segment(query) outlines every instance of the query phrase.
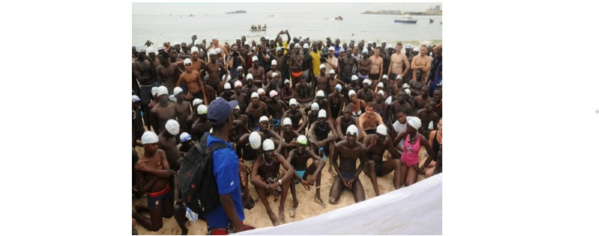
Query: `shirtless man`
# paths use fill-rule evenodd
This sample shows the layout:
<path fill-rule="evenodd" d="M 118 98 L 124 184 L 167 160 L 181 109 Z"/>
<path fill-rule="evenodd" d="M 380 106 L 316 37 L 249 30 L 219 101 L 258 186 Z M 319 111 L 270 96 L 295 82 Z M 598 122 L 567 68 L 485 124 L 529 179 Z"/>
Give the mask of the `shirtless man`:
<path fill-rule="evenodd" d="M 225 71 L 227 75 L 229 73 L 228 72 L 223 64 L 218 63 L 217 60 L 217 55 L 215 51 L 210 51 L 209 54 L 210 58 L 210 62 L 203 67 L 201 73 L 200 71 L 200 76 L 204 71 L 208 74 L 208 78 L 205 83 L 209 86 L 211 86 L 214 91 L 218 91 L 221 80 L 220 75 L 220 70 Z M 209 101 L 205 103 L 209 104 Z"/>
<path fill-rule="evenodd" d="M 295 85 L 294 96 L 301 105 L 301 108 L 305 108 L 309 106 L 310 102 L 314 100 L 314 92 L 311 85 L 307 84 L 306 78 L 304 76 L 300 76 L 299 84 L 296 87 Z"/>
<path fill-rule="evenodd" d="M 137 96 L 132 94 L 132 147 L 138 146 L 137 141 L 137 139 L 140 139 L 144 132 L 144 128 L 142 120 L 141 107 L 140 108 L 141 103 L 141 99 Z"/>
<path fill-rule="evenodd" d="M 185 59 L 184 64 L 185 68 L 185 72 L 180 75 L 178 81 L 176 82 L 176 86 L 179 87 L 184 83 L 186 84 L 188 94 L 186 96 L 190 101 L 192 97 L 193 98 L 197 98 L 202 99 L 206 104 L 210 104 L 209 103 L 208 97 L 204 86 L 204 82 L 202 81 L 200 76 L 200 72 L 192 69 L 192 61 L 189 59 Z"/>
<path fill-rule="evenodd" d="M 327 101 L 328 99 L 328 111 L 330 111 L 330 116 L 329 116 L 331 120 L 335 125 L 336 121 L 335 120 L 342 114 L 342 110 L 345 105 L 345 101 L 344 97 L 341 93 L 342 87 L 340 84 L 336 84 L 334 88 L 334 92 L 329 95 Z"/>
<path fill-rule="evenodd" d="M 152 87 L 151 91 L 152 97 L 152 98 L 151 102 L 147 105 L 148 107 L 148 113 L 147 111 L 144 115 L 144 119 L 145 125 L 147 130 L 151 130 L 152 125 L 149 116 L 149 111 L 151 111 L 159 102 L 159 98 L 157 94 L 158 90 L 159 87 Z"/>
<path fill-rule="evenodd" d="M 433 99 L 435 102 L 433 109 L 441 118 L 442 116 L 442 89 L 437 87 L 433 93 Z"/>
<path fill-rule="evenodd" d="M 363 82 L 363 88 L 358 91 L 357 94 L 358 98 L 363 100 L 367 103 L 375 101 L 374 100 L 375 95 L 373 89 L 372 91 L 371 83 L 372 83 L 370 79 L 365 79 Z"/>
<path fill-rule="evenodd" d="M 245 95 L 246 93 L 246 100 L 250 101 L 251 99 L 251 94 L 254 94 L 252 93 L 257 92 L 258 88 L 253 82 L 253 75 L 250 73 L 248 73 L 246 77 L 246 81 L 245 85 L 241 90 Z"/>
<path fill-rule="evenodd" d="M 424 82 L 427 82 L 428 75 L 431 65 L 432 60 L 430 56 L 428 56 L 427 50 L 427 46 L 423 44 L 420 48 L 420 53 L 412 59 L 412 62 L 411 67 L 414 72 L 418 69 L 422 69 L 422 77 Z"/>
<path fill-rule="evenodd" d="M 174 171 L 178 171 L 180 166 L 178 161 L 181 156 L 179 151 L 177 147 L 177 135 L 179 135 L 180 127 L 178 121 L 171 119 L 166 122 L 165 128 L 159 135 L 159 142 L 158 148 L 164 151 L 168 160 L 170 168 L 174 170 Z"/>
<path fill-rule="evenodd" d="M 347 104 L 352 108 L 352 116 L 357 118 L 361 116 L 366 107 L 366 102 L 363 100 L 358 98 L 354 90 L 350 90 L 348 93 L 350 100 L 351 101 Z"/>
<path fill-rule="evenodd" d="M 234 83 L 234 87 L 233 91 L 236 93 L 231 98 L 237 100 L 241 111 L 245 111 L 246 109 L 246 103 L 247 105 L 248 101 L 246 101 L 248 97 L 242 90 L 242 83 L 241 81 L 237 81 Z"/>
<path fill-rule="evenodd" d="M 295 168 L 294 175 L 293 184 L 291 184 L 291 191 L 293 199 L 293 208 L 291 212 L 291 217 L 294 218 L 298 204 L 295 184 L 299 182 L 303 185 L 306 190 L 309 190 L 309 186 L 316 183 L 316 191 L 314 201 L 319 204 L 323 208 L 327 208 L 320 196 L 321 176 L 321 171 L 324 167 L 325 161 L 307 148 L 308 142 L 306 136 L 302 135 L 299 135 L 295 143 L 296 149 L 290 151 L 287 161 Z M 312 162 L 309 167 L 307 163 L 310 158 L 312 158 Z M 312 175 L 312 177 L 306 182 L 308 175 Z"/>
<path fill-rule="evenodd" d="M 278 65 L 277 60 L 272 60 L 271 63 L 270 72 L 269 70 L 266 74 L 266 81 L 263 83 L 268 86 L 273 79 L 273 74 L 277 75 L 281 75 L 281 72 L 277 70 Z M 278 90 L 278 85 L 277 87 L 277 92 Z M 281 82 L 283 81 L 279 81 L 279 83 Z"/>
<path fill-rule="evenodd" d="M 430 131 L 438 129 L 437 128 L 437 124 L 440 118 L 440 117 L 437 113 L 433 111 L 433 107 L 435 106 L 435 101 L 431 101 L 427 104 L 426 104 L 425 108 L 418 110 L 417 114 L 418 118 L 422 121 L 423 126 L 422 127 L 421 134 L 428 138 Z"/>
<path fill-rule="evenodd" d="M 302 66 L 303 56 L 300 52 L 300 46 L 299 44 L 295 44 L 292 55 L 289 58 L 289 68 L 291 72 L 292 85 L 294 89 L 298 83 L 299 79 L 303 75 L 303 71 L 301 70 Z"/>
<path fill-rule="evenodd" d="M 411 94 L 412 97 L 416 96 L 421 95 L 421 91 L 423 87 L 428 87 L 428 86 L 423 80 L 422 76 L 423 72 L 422 69 L 416 69 L 414 73 L 415 79 L 411 80 L 409 82 Z"/>
<path fill-rule="evenodd" d="M 149 115 L 151 125 L 152 123 L 153 130 L 159 133 L 163 130 L 166 123 L 169 119 L 176 119 L 176 105 L 169 101 L 169 97 L 167 89 L 165 86 L 160 86 L 158 90 L 157 94 L 159 98 L 159 104 L 152 109 Z"/>
<path fill-rule="evenodd" d="M 259 101 L 259 97 L 258 93 L 254 92 L 251 96 L 251 102 L 247 108 L 245 113 L 248 117 L 250 125 L 250 129 L 257 130 L 260 128 L 259 122 L 259 118 L 262 116 L 268 116 L 267 107 L 262 105 L 260 99 Z"/>
<path fill-rule="evenodd" d="M 140 85 L 140 97 L 142 101 L 142 108 L 145 113 L 149 113 L 148 105 L 150 102 L 152 97 L 151 90 L 155 82 L 156 71 L 149 61 L 148 61 L 144 52 L 140 52 L 135 60 L 132 64 L 132 69 L 134 81 L 136 85 L 138 81 Z"/>
<path fill-rule="evenodd" d="M 192 139 L 192 137 L 189 133 L 185 132 L 183 132 L 179 137 L 180 143 L 181 141 L 181 145 L 178 149 L 182 157 L 193 147 L 195 143 Z"/>
<path fill-rule="evenodd" d="M 269 82 L 266 87 L 266 91 L 272 92 L 270 91 L 276 91 L 277 93 L 281 92 L 281 88 L 283 87 L 283 81 L 281 81 L 280 77 L 280 73 L 276 72 L 272 73 L 268 75 L 271 76 L 271 80 L 270 78 Z M 273 62 L 277 62 L 275 61 L 273 60 Z"/>
<path fill-rule="evenodd" d="M 159 137 L 154 132 L 146 131 L 142 136 L 142 143 L 144 146 L 144 154 L 135 165 L 136 182 L 136 186 L 140 194 L 147 193 L 147 208 L 140 205 L 135 206 L 132 213 L 133 218 L 141 225 L 151 231 L 158 231 L 162 226 L 162 217 L 171 218 L 174 213 L 173 208 L 174 204 L 172 191 L 168 180 L 175 172 L 170 170 L 169 162 L 164 151 L 158 148 Z M 150 215 L 149 218 L 139 213 L 142 211 L 149 211 Z"/>
<path fill-rule="evenodd" d="M 410 68 L 410 64 L 408 60 L 407 56 L 402 53 L 401 50 L 403 46 L 401 42 L 398 42 L 396 46 L 396 53 L 392 54 L 391 57 L 390 63 L 387 75 L 392 78 L 393 78 L 398 75 L 402 76 L 401 77 L 401 78 L 405 78 L 406 74 Z M 402 69 L 405 65 L 406 69 Z"/>
<path fill-rule="evenodd" d="M 198 48 L 194 46 L 191 50 L 192 55 L 191 60 L 191 70 L 195 71 L 200 72 L 201 68 L 207 63 L 205 61 L 199 58 L 199 50 Z"/>
<path fill-rule="evenodd" d="M 429 88 L 428 86 L 424 86 L 421 88 L 420 95 L 414 97 L 415 107 L 416 110 L 424 108 L 426 104 L 430 102 L 433 99 L 427 95 L 429 94 L 428 92 Z"/>
<path fill-rule="evenodd" d="M 367 159 L 364 170 L 365 174 L 370 177 L 372 183 L 377 197 L 380 193 L 377 181 L 377 177 L 381 177 L 394 171 L 393 184 L 396 190 L 402 185 L 400 181 L 401 175 L 400 173 L 401 169 L 400 155 L 393 145 L 392 139 L 388 137 L 387 128 L 383 123 L 377 126 L 376 134 L 370 134 L 363 140 L 367 150 Z M 392 158 L 385 161 L 383 161 L 383 154 L 387 151 L 391 154 Z"/>
<path fill-rule="evenodd" d="M 290 109 L 284 113 L 282 118 L 283 120 L 287 117 L 291 118 L 292 124 L 292 128 L 297 131 L 301 134 L 305 134 L 305 127 L 307 126 L 308 120 L 307 116 L 301 112 L 300 112 L 299 108 L 299 104 L 296 100 L 292 98 L 289 103 Z M 301 125 L 300 124 L 300 120 L 302 120 L 303 121 Z"/>
<path fill-rule="evenodd" d="M 220 49 L 222 55 L 222 57 L 220 57 L 214 58 L 214 60 L 220 60 L 223 58 L 228 58 L 230 55 L 228 50 L 223 46 L 219 44 L 219 40 L 217 36 L 215 34 L 212 38 L 212 46 L 207 50 L 215 50 Z M 212 56 L 210 59 L 211 61 L 213 60 Z"/>
<path fill-rule="evenodd" d="M 263 204 L 265 206 L 273 226 L 279 225 L 281 223 L 285 223 L 284 208 L 285 202 L 292 178 L 293 178 L 294 170 L 284 157 L 279 154 L 274 153 L 274 144 L 272 140 L 266 139 L 262 145 L 263 149 L 262 158 L 258 158 L 253 164 L 251 176 L 251 181 Z M 281 194 L 278 220 L 270 207 L 267 197 L 268 194 L 272 194 L 277 196 Z M 280 165 L 285 169 L 285 173 L 280 173 Z"/>
<path fill-rule="evenodd" d="M 360 81 L 362 81 L 367 78 L 372 70 L 372 61 L 369 57 L 368 54 L 368 50 L 364 49 L 362 53 L 363 58 L 362 59 L 358 61 L 358 72 L 357 76 L 359 77 Z"/>
<path fill-rule="evenodd" d="M 252 74 L 253 78 L 253 82 L 257 87 L 262 88 L 264 83 L 265 83 L 265 72 L 264 68 L 259 66 L 258 59 L 257 55 L 251 58 L 253 59 L 252 60 L 253 66 L 249 69 L 248 70 L 248 74 Z"/>
<path fill-rule="evenodd" d="M 388 107 L 386 116 L 388 117 L 388 120 L 395 120 L 395 113 L 399 110 L 401 109 L 405 111 L 407 115 L 413 115 L 414 113 L 412 106 L 408 103 L 407 104 L 406 99 L 407 95 L 404 90 L 400 90 L 397 96 L 397 100 L 393 101 Z"/>
<path fill-rule="evenodd" d="M 375 134 L 377 126 L 384 123 L 382 118 L 378 113 L 374 112 L 374 104 L 372 101 L 371 103 L 367 103 L 366 108 L 366 112 L 360 116 L 358 120 L 359 126 L 362 131 L 362 136 L 365 137 L 369 134 Z"/>
<path fill-rule="evenodd" d="M 358 128 L 358 120 L 352 116 L 352 111 L 350 106 L 346 106 L 343 111 L 343 115 L 339 116 L 336 120 L 336 130 L 339 137 L 338 137 L 341 141 L 346 139 L 345 134 L 349 126 L 354 125 Z M 360 132 L 362 131 L 358 132 L 358 136 L 362 133 Z"/>
<path fill-rule="evenodd" d="M 330 90 L 328 89 L 330 77 L 326 74 L 326 66 L 323 64 L 321 64 L 320 67 L 320 72 L 318 76 L 316 76 L 316 84 L 315 89 L 329 92 Z"/>
<path fill-rule="evenodd" d="M 380 47 L 376 47 L 374 51 L 374 56 L 373 54 L 370 58 L 372 64 L 369 77 L 375 85 L 378 84 L 378 83 L 382 76 L 383 72 L 383 59 L 380 55 Z"/>
<path fill-rule="evenodd" d="M 184 100 L 184 95 L 183 91 L 180 87 L 176 87 L 174 90 L 174 96 L 176 97 L 177 101 L 175 104 L 176 117 L 180 127 L 185 127 L 185 123 L 187 118 L 190 116 L 191 112 L 190 108 L 190 104 L 189 102 Z"/>
<path fill-rule="evenodd" d="M 353 192 L 355 202 L 360 202 L 365 200 L 365 196 L 363 187 L 358 177 L 364 167 L 366 159 L 366 149 L 363 144 L 357 142 L 358 128 L 353 125 L 347 128 L 346 139 L 337 143 L 335 147 L 334 153 L 331 159 L 332 164 L 337 174 L 334 182 L 330 189 L 329 202 L 331 204 L 336 204 L 341 196 L 343 189 L 347 189 Z M 356 163 L 359 158 L 360 164 L 356 169 Z M 339 158 L 339 164 L 336 162 Z"/>
<path fill-rule="evenodd" d="M 198 141 L 203 137 L 204 133 L 209 132 L 211 126 L 208 120 L 207 115 L 207 106 L 206 106 L 202 104 L 197 107 L 197 114 L 199 115 L 199 119 L 198 119 L 193 123 L 189 132 L 192 136 L 192 139 Z"/>
<path fill-rule="evenodd" d="M 291 150 L 295 149 L 296 141 L 295 141 L 300 134 L 296 131 L 292 129 L 292 123 L 291 119 L 287 117 L 283 120 L 283 124 L 282 125 L 283 129 L 281 130 L 280 135 L 284 140 L 285 142 L 283 145 L 283 147 L 279 153 L 283 155 L 288 157 L 290 155 L 288 155 Z"/>
<path fill-rule="evenodd" d="M 329 105 L 329 101 L 326 99 L 325 94 L 322 90 L 320 90 L 316 92 L 316 99 L 313 100 L 313 103 L 317 103 L 319 107 L 319 109 L 323 109 L 326 111 L 327 117 L 328 118 L 330 118 L 331 110 L 330 112 Z"/>
<path fill-rule="evenodd" d="M 357 68 L 358 64 L 358 60 L 354 57 L 353 57 L 351 53 L 346 53 L 344 57 L 339 60 L 339 63 L 341 80 L 346 83 L 350 83 L 351 81 L 351 77 L 353 73 L 354 68 Z"/>
<path fill-rule="evenodd" d="M 335 57 L 335 48 L 331 46 L 331 47 L 328 48 L 328 56 L 326 60 L 325 64 L 327 71 L 331 71 L 329 70 L 334 69 L 336 72 L 337 70 L 337 69 L 339 61 L 337 57 Z"/>
<path fill-rule="evenodd" d="M 282 117 L 285 111 L 289 109 L 286 104 L 282 101 L 280 99 L 278 95 L 278 91 L 272 90 L 270 92 L 270 98 L 267 104 L 267 107 L 268 113 L 272 115 L 273 127 L 276 132 L 279 132 L 280 128 L 280 125 Z"/>
<path fill-rule="evenodd" d="M 321 109 L 318 113 L 318 121 L 311 123 L 309 130 L 308 137 L 311 143 L 311 147 L 313 152 L 318 154 L 318 156 L 323 158 L 323 161 L 326 161 L 328 155 L 330 156 L 334 149 L 334 141 L 338 139 L 337 133 L 335 127 L 332 122 L 328 121 L 327 120 L 326 110 Z M 329 172 L 333 174 L 331 165 L 329 165 Z"/>

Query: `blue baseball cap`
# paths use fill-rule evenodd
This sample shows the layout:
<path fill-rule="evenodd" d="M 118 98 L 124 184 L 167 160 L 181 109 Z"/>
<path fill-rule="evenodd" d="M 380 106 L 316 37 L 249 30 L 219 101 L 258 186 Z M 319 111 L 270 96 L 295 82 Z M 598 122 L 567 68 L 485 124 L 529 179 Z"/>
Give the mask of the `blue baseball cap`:
<path fill-rule="evenodd" d="M 212 125 L 219 125 L 225 122 L 238 104 L 237 100 L 233 100 L 228 102 L 222 97 L 218 97 L 217 99 L 213 101 L 209 104 L 207 114 L 208 112 L 208 119 Z"/>

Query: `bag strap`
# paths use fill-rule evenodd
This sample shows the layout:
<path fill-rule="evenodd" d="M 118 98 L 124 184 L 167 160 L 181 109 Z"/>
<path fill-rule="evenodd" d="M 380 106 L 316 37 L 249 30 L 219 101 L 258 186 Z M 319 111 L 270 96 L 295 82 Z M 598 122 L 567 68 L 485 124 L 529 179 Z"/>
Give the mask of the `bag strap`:
<path fill-rule="evenodd" d="M 224 148 L 228 148 L 229 146 L 224 142 L 216 142 L 206 148 L 208 148 L 208 152 L 211 153 L 219 149 Z"/>

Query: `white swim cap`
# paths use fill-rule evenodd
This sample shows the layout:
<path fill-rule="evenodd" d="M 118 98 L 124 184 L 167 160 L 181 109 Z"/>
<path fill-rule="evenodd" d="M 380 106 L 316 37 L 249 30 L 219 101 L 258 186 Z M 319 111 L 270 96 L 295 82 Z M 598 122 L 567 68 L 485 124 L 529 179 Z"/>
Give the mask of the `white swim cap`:
<path fill-rule="evenodd" d="M 155 51 L 153 47 L 151 46 L 147 48 L 146 51 L 148 54 L 153 53 L 155 53 Z"/>
<path fill-rule="evenodd" d="M 382 79 L 388 79 L 388 77 L 385 73 L 382 77 Z"/>
<path fill-rule="evenodd" d="M 208 54 L 209 56 L 216 55 L 216 51 L 214 49 L 210 49 L 209 51 L 208 49 Z"/>
<path fill-rule="evenodd" d="M 183 132 L 180 136 L 180 141 L 183 142 L 190 140 L 191 140 L 192 136 L 186 132 Z"/>
<path fill-rule="evenodd" d="M 383 90 L 379 90 L 377 93 L 382 96 L 384 96 L 385 95 Z"/>
<path fill-rule="evenodd" d="M 318 90 L 316 94 L 316 97 L 325 97 L 324 91 L 320 90 Z"/>
<path fill-rule="evenodd" d="M 365 47 L 362 52 L 363 54 L 367 54 L 368 52 L 368 51 Z"/>
<path fill-rule="evenodd" d="M 227 82 L 226 84 L 225 82 L 224 89 L 227 90 L 231 89 L 231 87 L 230 83 Z"/>
<path fill-rule="evenodd" d="M 266 116 L 261 116 L 259 120 L 260 121 L 258 122 L 269 121 L 268 117 Z"/>
<path fill-rule="evenodd" d="M 177 101 L 177 100 L 174 95 L 169 95 L 169 100 L 176 103 Z"/>
<path fill-rule="evenodd" d="M 254 92 L 251 94 L 251 98 L 258 98 L 259 97 L 258 93 Z"/>
<path fill-rule="evenodd" d="M 333 69 L 332 68 L 329 72 L 329 74 L 335 74 L 335 70 Z"/>
<path fill-rule="evenodd" d="M 237 80 L 234 84 L 235 87 L 242 87 L 242 82 L 238 80 L 238 82 Z"/>
<path fill-rule="evenodd" d="M 406 47 L 406 49 L 412 49 L 412 45 L 411 44 L 407 44 Z"/>
<path fill-rule="evenodd" d="M 378 87 L 384 87 L 384 84 L 381 82 L 379 82 L 377 86 Z"/>
<path fill-rule="evenodd" d="M 397 80 L 401 80 L 402 78 L 402 76 L 398 74 L 395 79 Z"/>
<path fill-rule="evenodd" d="M 289 79 L 285 79 L 284 84 L 286 84 L 290 83 Z"/>
<path fill-rule="evenodd" d="M 349 126 L 346 131 L 346 135 L 357 135 L 358 133 L 358 128 L 354 125 L 353 124 Z"/>
<path fill-rule="evenodd" d="M 159 87 L 152 87 L 151 92 L 151 93 L 153 96 L 157 96 L 158 88 Z"/>
<path fill-rule="evenodd" d="M 184 91 L 183 90 L 183 89 L 179 87 L 175 87 L 174 89 L 174 93 L 172 94 L 176 95 Z"/>
<path fill-rule="evenodd" d="M 289 103 L 290 107 L 292 105 L 299 105 L 299 104 L 296 99 L 292 98 L 291 98 Z"/>
<path fill-rule="evenodd" d="M 160 86 L 159 88 L 158 86 L 157 95 L 158 96 L 159 96 L 163 95 L 168 94 L 168 89 L 164 86 Z"/>
<path fill-rule="evenodd" d="M 405 92 L 407 95 L 411 95 L 411 91 L 408 89 L 406 89 Z"/>
<path fill-rule="evenodd" d="M 261 88 L 260 87 L 257 91 L 258 94 L 261 95 L 265 94 L 265 90 Z"/>
<path fill-rule="evenodd" d="M 188 58 L 187 57 L 184 61 L 184 65 L 192 64 L 191 60 Z"/>
<path fill-rule="evenodd" d="M 358 80 L 359 79 L 357 75 L 352 75 L 351 80 L 352 81 Z"/>
<path fill-rule="evenodd" d="M 199 115 L 207 114 L 207 106 L 203 104 L 202 104 L 198 106 L 197 111 Z"/>
<path fill-rule="evenodd" d="M 172 119 L 169 119 L 166 124 L 165 127 L 168 132 L 172 135 L 177 135 L 179 132 L 179 124 L 176 120 Z"/>
<path fill-rule="evenodd" d="M 369 79 L 365 79 L 364 81 L 363 79 L 363 84 L 366 83 L 370 86 L 371 84 L 371 80 Z"/>
<path fill-rule="evenodd" d="M 203 100 L 201 99 L 197 98 L 192 101 L 192 106 L 196 106 L 196 105 L 204 103 L 203 102 Z"/>
<path fill-rule="evenodd" d="M 368 41 L 368 44 L 372 44 L 372 41 Z"/>
<path fill-rule="evenodd" d="M 307 139 L 305 135 L 299 135 L 296 142 L 299 144 L 306 145 L 308 144 Z"/>
<path fill-rule="evenodd" d="M 322 109 L 320 110 L 319 110 L 318 114 L 318 118 L 324 118 L 328 117 L 326 115 L 326 110 Z"/>
<path fill-rule="evenodd" d="M 216 48 L 215 50 L 216 54 L 220 54 L 222 52 L 221 49 L 222 48 Z"/>
<path fill-rule="evenodd" d="M 320 67 L 320 69 L 322 69 L 326 68 L 325 64 L 321 64 Z"/>
<path fill-rule="evenodd" d="M 154 132 L 150 131 L 147 131 L 143 133 L 141 140 L 142 144 L 150 144 L 157 143 L 158 141 L 158 137 Z"/>
<path fill-rule="evenodd" d="M 314 102 L 311 104 L 311 110 L 319 110 L 319 106 L 318 103 Z"/>
<path fill-rule="evenodd" d="M 276 50 L 277 51 L 281 51 L 281 47 L 277 47 Z"/>
<path fill-rule="evenodd" d="M 332 46 L 327 49 L 330 51 L 335 51 L 335 48 Z"/>
<path fill-rule="evenodd" d="M 418 130 L 421 126 L 421 121 L 418 117 L 412 116 L 408 116 L 407 119 L 407 123 L 415 129 Z"/>
<path fill-rule="evenodd" d="M 351 97 L 351 96 L 356 94 L 357 93 L 353 90 L 351 90 L 348 92 L 348 96 Z"/>
<path fill-rule="evenodd" d="M 339 52 L 345 52 L 345 49 L 342 47 L 341 46 Z"/>
<path fill-rule="evenodd" d="M 142 100 L 136 95 L 132 95 L 132 102 L 139 102 Z"/>
<path fill-rule="evenodd" d="M 195 46 L 191 48 L 191 53 L 195 53 L 193 52 L 198 53 L 199 53 L 199 49 Z"/>
<path fill-rule="evenodd" d="M 277 61 L 276 60 L 272 60 L 271 63 L 271 65 L 277 65 Z"/>
<path fill-rule="evenodd" d="M 294 47 L 295 48 L 299 49 L 300 48 L 302 47 L 298 44 L 295 44 Z"/>
<path fill-rule="evenodd" d="M 309 45 L 306 43 L 304 43 L 303 46 L 304 49 L 309 49 Z"/>
<path fill-rule="evenodd" d="M 335 89 L 338 91 L 341 91 L 342 90 L 342 86 L 340 84 L 336 84 L 338 85 L 335 85 Z"/>
<path fill-rule="evenodd" d="M 286 117 L 283 121 L 283 126 L 288 125 L 292 125 L 292 122 L 290 118 Z"/>
<path fill-rule="evenodd" d="M 212 40 L 218 40 L 218 39 L 217 35 L 213 35 Z"/>
<path fill-rule="evenodd" d="M 257 56 L 253 56 L 252 59 L 252 61 L 258 61 L 258 57 Z"/>
<path fill-rule="evenodd" d="M 263 145 L 263 150 L 265 151 L 269 151 L 274 150 L 274 143 L 271 139 L 268 139 L 264 140 L 262 147 Z"/>
<path fill-rule="evenodd" d="M 238 70 L 243 70 L 243 67 L 242 66 L 238 66 L 237 69 Z"/>
<path fill-rule="evenodd" d="M 409 88 L 410 87 L 409 84 L 405 83 L 402 85 L 402 88 Z"/>
<path fill-rule="evenodd" d="M 385 103 L 389 104 L 387 105 L 391 104 L 392 100 L 392 96 L 390 96 L 386 99 Z"/>
<path fill-rule="evenodd" d="M 378 134 L 385 135 L 386 137 L 387 133 L 387 127 L 383 124 L 381 124 L 377 126 L 376 131 Z"/>
<path fill-rule="evenodd" d="M 273 77 L 278 76 L 278 73 L 274 72 L 270 75 Z"/>
<path fill-rule="evenodd" d="M 269 95 L 271 96 L 269 97 L 276 97 L 278 94 L 279 93 L 275 90 L 271 90 Z"/>
<path fill-rule="evenodd" d="M 259 133 L 255 131 L 254 131 L 250 134 L 249 139 L 250 146 L 254 149 L 256 149 L 260 148 L 261 144 L 261 137 Z"/>
<path fill-rule="evenodd" d="M 233 109 L 236 110 L 240 110 L 240 109 L 239 105 L 235 105 L 237 106 Z"/>
<path fill-rule="evenodd" d="M 246 76 L 246 79 L 253 79 L 253 75 L 250 73 L 249 72 Z"/>
<path fill-rule="evenodd" d="M 224 74 L 222 78 L 222 82 L 223 81 L 227 82 L 231 80 L 231 75 L 229 74 Z"/>

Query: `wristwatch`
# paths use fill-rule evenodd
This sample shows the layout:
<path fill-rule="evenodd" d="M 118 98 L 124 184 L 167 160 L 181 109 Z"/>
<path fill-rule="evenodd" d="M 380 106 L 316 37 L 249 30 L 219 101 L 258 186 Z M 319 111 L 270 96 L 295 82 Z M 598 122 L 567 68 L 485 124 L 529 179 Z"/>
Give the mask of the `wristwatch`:
<path fill-rule="evenodd" d="M 280 179 L 279 178 L 278 182 L 281 187 L 282 185 L 282 180 Z"/>

